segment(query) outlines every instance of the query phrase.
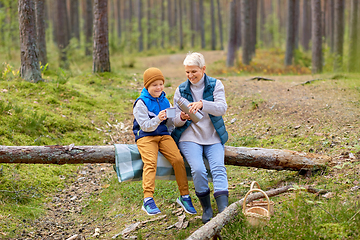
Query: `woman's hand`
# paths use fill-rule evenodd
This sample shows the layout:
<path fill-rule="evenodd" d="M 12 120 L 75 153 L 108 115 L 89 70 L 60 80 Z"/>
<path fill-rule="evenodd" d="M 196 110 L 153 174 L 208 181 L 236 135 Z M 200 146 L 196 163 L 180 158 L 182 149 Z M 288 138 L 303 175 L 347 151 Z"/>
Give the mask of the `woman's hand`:
<path fill-rule="evenodd" d="M 181 112 L 180 117 L 182 121 L 190 120 L 190 119 L 189 115 L 184 112 Z"/>
<path fill-rule="evenodd" d="M 166 114 L 166 110 L 163 110 L 159 112 L 158 117 L 161 121 L 163 121 L 167 119 Z"/>
<path fill-rule="evenodd" d="M 192 113 L 197 113 L 197 111 L 202 109 L 203 105 L 203 104 L 201 100 L 198 102 L 193 102 L 188 105 L 189 109 L 189 112 Z"/>

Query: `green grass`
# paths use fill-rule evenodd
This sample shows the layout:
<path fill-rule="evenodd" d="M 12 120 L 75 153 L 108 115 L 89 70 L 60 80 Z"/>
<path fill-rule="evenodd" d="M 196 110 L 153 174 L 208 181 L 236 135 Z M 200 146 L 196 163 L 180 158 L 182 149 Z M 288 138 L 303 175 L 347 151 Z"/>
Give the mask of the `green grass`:
<path fill-rule="evenodd" d="M 131 120 L 132 100 L 138 96 L 137 83 L 131 75 L 123 72 L 96 74 L 85 72 L 75 75 L 69 71 L 48 68 L 43 74 L 44 81 L 36 84 L 23 81 L 11 66 L 6 66 L 0 75 L 0 144 L 9 146 L 56 145 L 67 145 L 73 143 L 77 145 L 104 145 L 111 141 L 109 135 L 102 131 L 108 123 L 113 124 Z M 45 211 L 43 203 L 55 192 L 65 187 L 65 181 L 72 181 L 78 165 L 66 165 L 60 166 L 48 165 L 0 164 L 0 228 L 8 237 L 16 236 L 23 223 L 39 218 Z"/>
<path fill-rule="evenodd" d="M 231 238 L 232 239 L 356 239 L 359 235 L 359 223 L 360 217 L 354 214 L 355 206 L 351 204 L 343 204 L 343 201 L 338 198 L 331 201 L 320 201 L 307 194 L 295 194 L 295 196 L 285 200 L 276 206 L 276 211 L 269 222 L 264 226 L 252 226 L 246 221 L 246 217 L 241 213 L 227 225 L 222 232 L 225 239 Z"/>
<path fill-rule="evenodd" d="M 39 145 L 68 144 L 75 142 L 79 145 L 85 145 L 90 142 L 93 144 L 102 144 L 102 135 L 95 131 L 95 127 L 103 125 L 108 121 L 123 120 L 130 117 L 121 113 L 128 112 L 132 106 L 131 99 L 136 99 L 139 92 L 129 85 L 132 81 L 131 77 L 124 74 L 119 74 L 107 73 L 96 75 L 85 73 L 74 77 L 68 76 L 66 81 L 58 81 L 64 73 L 61 69 L 57 76 L 50 72 L 45 72 L 45 81 L 35 84 L 23 81 L 19 78 L 5 81 L 0 81 L 0 88 L 4 90 L 0 96 L 0 112 L 1 116 L 0 123 L 0 133 L 1 131 L 0 141 L 5 145 Z"/>

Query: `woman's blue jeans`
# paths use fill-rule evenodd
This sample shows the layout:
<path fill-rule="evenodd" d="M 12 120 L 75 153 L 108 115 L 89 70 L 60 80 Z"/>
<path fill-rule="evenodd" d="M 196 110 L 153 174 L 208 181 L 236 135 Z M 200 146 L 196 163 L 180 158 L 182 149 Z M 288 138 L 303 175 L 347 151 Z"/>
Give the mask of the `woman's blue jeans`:
<path fill-rule="evenodd" d="M 192 142 L 179 142 L 179 149 L 186 159 L 190 166 L 194 184 L 196 193 L 200 194 L 208 191 L 209 189 L 207 176 L 207 172 L 204 161 L 208 161 L 213 179 L 214 193 L 221 191 L 228 191 L 228 182 L 227 177 L 226 168 L 224 164 L 224 145 L 220 143 L 215 144 L 211 145 L 202 145 Z M 203 158 L 204 155 L 206 159 Z"/>

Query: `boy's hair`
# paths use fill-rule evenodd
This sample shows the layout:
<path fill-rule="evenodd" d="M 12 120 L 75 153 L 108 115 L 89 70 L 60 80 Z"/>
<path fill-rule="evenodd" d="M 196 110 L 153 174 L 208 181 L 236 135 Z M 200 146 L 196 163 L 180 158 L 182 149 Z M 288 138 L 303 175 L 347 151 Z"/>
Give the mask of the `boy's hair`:
<path fill-rule="evenodd" d="M 183 62 L 183 65 L 186 66 L 198 66 L 199 68 L 203 68 L 205 65 L 205 61 L 204 57 L 201 53 L 195 52 L 189 52 L 186 56 L 186 57 Z"/>
<path fill-rule="evenodd" d="M 160 69 L 153 67 L 146 69 L 143 76 L 144 86 L 147 90 L 151 83 L 157 80 L 162 80 L 164 84 L 165 83 L 165 79 Z"/>

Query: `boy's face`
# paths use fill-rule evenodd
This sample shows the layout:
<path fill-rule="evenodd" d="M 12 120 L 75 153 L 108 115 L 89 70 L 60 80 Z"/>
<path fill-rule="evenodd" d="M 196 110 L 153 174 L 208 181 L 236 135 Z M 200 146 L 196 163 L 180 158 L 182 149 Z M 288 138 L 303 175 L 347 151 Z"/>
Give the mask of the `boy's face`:
<path fill-rule="evenodd" d="M 190 82 L 194 84 L 195 84 L 200 81 L 203 76 L 203 75 L 205 72 L 206 66 L 203 66 L 203 68 L 201 68 L 197 66 L 187 66 L 186 64 L 185 69 L 186 75 Z"/>
<path fill-rule="evenodd" d="M 153 97 L 157 98 L 158 96 L 159 98 L 164 89 L 164 82 L 161 80 L 157 80 L 153 82 L 149 85 L 149 86 L 147 90 L 148 90 L 149 94 Z"/>

